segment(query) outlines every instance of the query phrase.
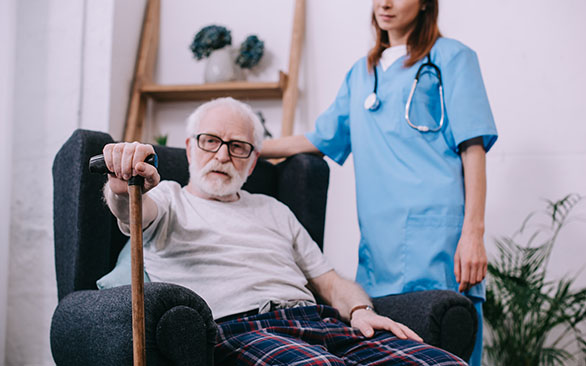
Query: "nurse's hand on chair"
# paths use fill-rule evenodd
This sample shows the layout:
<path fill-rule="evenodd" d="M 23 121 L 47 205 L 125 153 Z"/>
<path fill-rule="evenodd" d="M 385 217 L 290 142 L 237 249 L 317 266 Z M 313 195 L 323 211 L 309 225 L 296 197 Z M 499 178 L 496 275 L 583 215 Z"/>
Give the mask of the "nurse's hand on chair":
<path fill-rule="evenodd" d="M 488 264 L 486 252 L 482 235 L 473 234 L 467 233 L 463 231 L 454 257 L 455 273 L 456 279 L 459 284 L 459 291 L 463 292 L 468 290 L 473 286 L 479 283 L 485 278 L 487 271 L 487 264 Z"/>
<path fill-rule="evenodd" d="M 359 329 L 364 336 L 371 337 L 374 335 L 374 330 L 386 330 L 391 332 L 399 338 L 402 339 L 411 339 L 419 342 L 423 342 L 422 338 L 417 335 L 416 333 L 406 326 L 400 323 L 394 321 L 387 317 L 379 315 L 371 310 L 361 309 L 353 312 L 350 322 L 352 327 Z"/>

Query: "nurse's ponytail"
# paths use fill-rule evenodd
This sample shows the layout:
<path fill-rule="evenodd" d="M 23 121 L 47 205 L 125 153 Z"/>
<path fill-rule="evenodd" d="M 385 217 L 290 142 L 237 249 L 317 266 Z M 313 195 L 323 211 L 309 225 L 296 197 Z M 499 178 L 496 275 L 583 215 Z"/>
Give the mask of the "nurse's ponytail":
<path fill-rule="evenodd" d="M 441 35 L 437 23 L 439 8 L 438 0 L 421 0 L 421 5 L 422 9 L 416 19 L 414 28 L 408 38 L 407 43 L 408 56 L 404 64 L 407 68 L 424 58 L 428 54 L 436 41 Z M 375 32 L 375 46 L 369 51 L 367 59 L 369 72 L 373 70 L 375 65 L 377 65 L 385 49 L 391 46 L 389 40 L 387 32 L 381 29 L 378 25 L 373 10 L 371 23 Z"/>

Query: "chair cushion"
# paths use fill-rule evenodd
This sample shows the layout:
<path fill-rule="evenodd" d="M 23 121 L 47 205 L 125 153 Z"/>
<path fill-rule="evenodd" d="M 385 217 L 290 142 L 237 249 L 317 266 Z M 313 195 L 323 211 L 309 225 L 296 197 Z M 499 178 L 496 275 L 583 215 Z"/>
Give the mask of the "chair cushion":
<path fill-rule="evenodd" d="M 131 264 L 130 241 L 129 239 L 119 254 L 116 264 L 113 270 L 96 281 L 96 284 L 99 290 L 125 285 L 131 285 Z M 144 283 L 150 282 L 150 279 L 146 271 L 144 271 Z"/>

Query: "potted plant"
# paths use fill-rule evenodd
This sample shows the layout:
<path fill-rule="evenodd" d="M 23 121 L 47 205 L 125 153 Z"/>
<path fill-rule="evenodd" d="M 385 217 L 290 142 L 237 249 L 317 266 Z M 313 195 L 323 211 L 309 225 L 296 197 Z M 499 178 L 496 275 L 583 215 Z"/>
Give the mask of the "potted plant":
<path fill-rule="evenodd" d="M 571 194 L 556 202 L 547 201 L 547 211 L 548 225 L 536 225 L 537 214 L 530 214 L 515 235 L 497 240 L 498 257 L 489 261 L 487 284 L 487 300 L 483 308 L 485 323 L 488 327 L 488 337 L 485 343 L 485 357 L 488 365 L 524 366 L 563 365 L 579 356 L 583 359 L 586 354 L 586 337 L 579 329 L 585 325 L 586 309 L 586 288 L 574 289 L 575 277 L 570 276 L 557 280 L 553 280 L 547 276 L 547 268 L 553 248 L 561 230 L 569 220 L 572 208 L 582 199 L 579 195 Z"/>
<path fill-rule="evenodd" d="M 241 45 L 239 51 L 238 57 L 236 59 L 236 64 L 245 69 L 250 69 L 258 64 L 264 53 L 264 42 L 259 39 L 256 35 L 249 35 Z"/>
<path fill-rule="evenodd" d="M 200 60 L 204 58 L 208 58 L 204 72 L 204 78 L 205 82 L 209 83 L 238 80 L 242 77 L 241 69 L 249 69 L 258 64 L 264 52 L 264 42 L 258 39 L 256 35 L 248 36 L 245 41 L 241 44 L 239 50 L 234 50 L 230 47 L 232 43 L 231 33 L 226 27 L 215 25 L 210 25 L 201 29 L 195 36 L 190 46 L 191 51 L 196 59 Z"/>
<path fill-rule="evenodd" d="M 168 134 L 163 134 L 165 135 L 158 135 L 154 137 L 155 143 L 158 145 L 162 146 L 166 146 L 167 144 Z"/>
<path fill-rule="evenodd" d="M 228 46 L 232 44 L 231 33 L 226 27 L 215 25 L 211 25 L 203 28 L 196 34 L 190 46 L 191 51 L 196 59 L 200 60 L 204 58 L 208 58 L 204 72 L 204 79 L 206 83 L 210 83 L 235 80 L 237 77 L 234 67 L 233 61 L 234 59 L 231 50 Z"/>
<path fill-rule="evenodd" d="M 190 48 L 193 54 L 198 60 L 210 56 L 212 51 L 224 48 L 226 46 L 231 45 L 232 40 L 231 37 L 231 32 L 223 26 L 211 25 L 203 28 L 196 34 L 190 46 Z"/>

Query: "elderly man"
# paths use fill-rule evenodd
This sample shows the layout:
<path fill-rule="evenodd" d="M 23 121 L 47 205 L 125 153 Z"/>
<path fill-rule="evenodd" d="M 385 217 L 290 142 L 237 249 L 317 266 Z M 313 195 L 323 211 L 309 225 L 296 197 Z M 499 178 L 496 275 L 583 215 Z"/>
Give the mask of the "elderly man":
<path fill-rule="evenodd" d="M 203 104 L 188 118 L 186 146 L 190 175 L 189 184 L 183 188 L 177 182 L 161 181 L 156 169 L 142 161 L 153 152 L 153 146 L 136 143 L 108 144 L 103 150 L 107 166 L 113 172 L 104 189 L 105 197 L 122 230 L 128 232 L 129 222 L 127 180 L 137 174 L 145 177 L 143 207 L 145 268 L 151 280 L 178 284 L 191 289 L 204 298 L 211 308 L 219 330 L 215 355 L 217 364 L 269 365 L 383 365 L 465 365 L 458 358 L 446 352 L 421 343 L 421 339 L 406 326 L 376 314 L 366 293 L 354 282 L 341 278 L 328 264 L 317 246 L 287 207 L 271 197 L 248 193 L 240 189 L 255 167 L 262 142 L 262 126 L 248 105 L 230 98 L 222 98 Z M 330 305 L 318 305 L 308 285 Z"/>

